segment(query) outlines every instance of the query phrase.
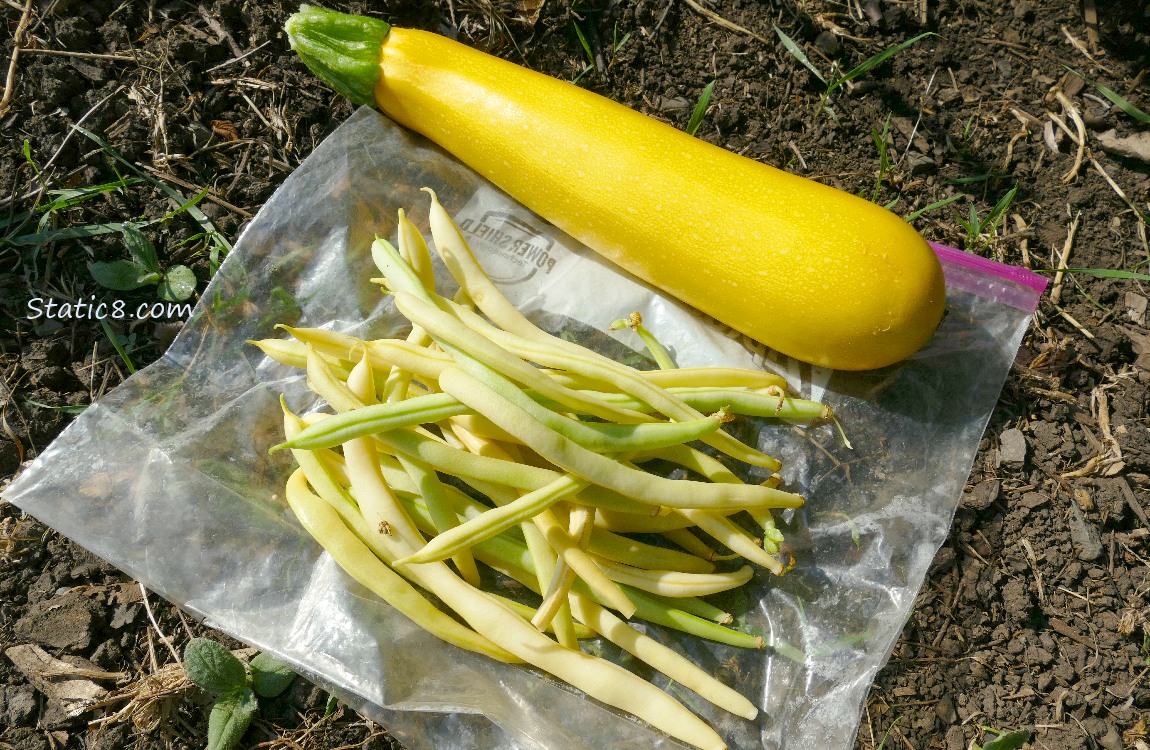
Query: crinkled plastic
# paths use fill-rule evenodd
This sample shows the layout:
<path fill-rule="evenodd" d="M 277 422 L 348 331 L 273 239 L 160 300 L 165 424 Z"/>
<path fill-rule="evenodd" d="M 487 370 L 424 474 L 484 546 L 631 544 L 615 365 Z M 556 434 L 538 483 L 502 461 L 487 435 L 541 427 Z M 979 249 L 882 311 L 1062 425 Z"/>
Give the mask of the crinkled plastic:
<path fill-rule="evenodd" d="M 9 500 L 210 624 L 287 661 L 382 723 L 411 750 L 673 748 L 681 744 L 533 669 L 503 665 L 441 643 L 354 584 L 302 531 L 281 499 L 291 457 L 266 451 L 281 439 L 280 393 L 298 410 L 314 405 L 300 373 L 268 360 L 246 340 L 280 336 L 276 324 L 326 326 L 366 338 L 400 334 L 404 323 L 376 285 L 368 247 L 375 234 L 394 237 L 396 209 L 402 207 L 425 228 L 428 199 L 418 188 L 431 186 L 458 220 L 483 261 L 511 298 L 541 324 L 600 350 L 637 357 L 642 347 L 631 331 L 603 333 L 609 322 L 637 310 L 682 366 L 720 363 L 775 369 L 802 395 L 825 400 L 838 414 L 854 447 L 847 449 L 833 427 L 744 422 L 741 436 L 783 460 L 786 482 L 809 498 L 806 507 L 785 517 L 781 526 L 795 552 L 796 567 L 780 579 L 760 570 L 745 592 L 720 601 L 737 616 L 736 626 L 765 635 L 769 648 L 755 652 L 704 642 L 653 626 L 643 627 L 744 692 L 763 710 L 754 722 L 728 715 L 606 645 L 590 646 L 671 690 L 714 725 L 733 748 L 850 748 L 872 679 L 889 655 L 949 526 L 985 426 L 1045 282 L 1030 273 L 938 247 L 948 280 L 949 312 L 931 343 L 908 361 L 879 371 L 839 374 L 792 362 L 746 342 L 615 270 L 433 147 L 369 110 L 361 110 L 315 150 L 250 223 L 168 353 L 83 413 L 4 493 Z"/>

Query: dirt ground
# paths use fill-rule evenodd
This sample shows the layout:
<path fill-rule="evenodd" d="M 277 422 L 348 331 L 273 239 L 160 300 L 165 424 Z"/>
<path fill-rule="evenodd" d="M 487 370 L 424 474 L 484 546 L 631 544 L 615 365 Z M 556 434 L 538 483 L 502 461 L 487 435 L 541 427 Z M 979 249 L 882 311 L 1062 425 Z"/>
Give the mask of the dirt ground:
<path fill-rule="evenodd" d="M 1150 334 L 1146 326 L 1150 181 L 1150 125 L 1112 103 L 1098 83 L 1143 112 L 1150 110 L 1150 8 L 1146 0 L 776 0 L 589 0 L 391 0 L 338 6 L 441 32 L 590 89 L 683 128 L 707 83 L 716 85 L 698 136 L 740 153 L 860 194 L 905 216 L 956 195 L 956 201 L 923 212 L 913 223 L 930 239 L 1040 271 L 1061 267 L 1129 272 L 1126 277 L 1079 272 L 1053 278 L 986 430 L 961 506 L 889 664 L 880 673 L 868 701 L 855 747 L 964 749 L 1005 729 L 1029 728 L 1034 748 L 1147 748 L 1150 738 L 1150 424 Z M 158 181 L 189 199 L 206 189 L 200 220 L 187 211 L 139 227 L 164 271 L 186 264 L 202 289 L 221 251 L 298 163 L 352 111 L 289 52 L 281 27 L 294 6 L 277 1 L 4 0 L 1 59 L 6 73 L 0 125 L 0 483 L 9 479 L 57 435 L 75 412 L 160 355 L 181 318 L 130 324 L 33 316 L 49 300 L 116 299 L 156 302 L 156 285 L 114 293 L 96 283 L 87 263 L 126 259 L 122 232 L 97 232 L 102 224 L 165 218 L 174 208 Z M 109 695 L 104 704 L 72 717 L 8 658 L 0 658 L 0 748 L 198 748 L 206 743 L 206 699 L 174 669 L 166 635 L 179 647 L 202 628 L 122 574 L 7 504 L 0 504 L 0 650 L 31 643 L 87 669 Z M 266 702 L 244 746 L 287 748 L 399 747 L 384 729 L 328 702 L 326 694 L 300 680 L 283 697 Z M 935 32 L 836 90 L 828 101 L 834 116 L 818 110 L 827 87 L 782 41 L 775 24 L 826 79 L 925 31 Z M 72 126 L 78 124 L 103 140 L 138 174 Z"/>

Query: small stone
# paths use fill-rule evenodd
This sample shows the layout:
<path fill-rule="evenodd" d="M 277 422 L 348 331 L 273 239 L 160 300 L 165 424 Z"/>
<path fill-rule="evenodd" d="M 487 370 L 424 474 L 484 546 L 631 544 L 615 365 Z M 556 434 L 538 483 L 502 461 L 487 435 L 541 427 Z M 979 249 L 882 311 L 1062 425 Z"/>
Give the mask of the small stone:
<path fill-rule="evenodd" d="M 1010 465 L 1019 466 L 1025 462 L 1027 453 L 1027 445 L 1022 431 L 1016 428 L 1005 430 L 1000 436 L 998 456 L 998 465 Z"/>
<path fill-rule="evenodd" d="M 1049 502 L 1049 497 L 1041 493 L 1033 492 L 1025 492 L 1019 502 L 1022 505 L 1029 509 L 1033 509 L 1048 502 Z"/>
<path fill-rule="evenodd" d="M 944 695 L 938 702 L 935 707 L 936 714 L 944 725 L 953 725 L 957 723 L 958 717 L 954 704 L 953 699 L 950 695 Z"/>
<path fill-rule="evenodd" d="M 1098 740 L 1098 744 L 1106 750 L 1122 750 L 1125 746 L 1121 737 L 1115 728 L 1111 726 L 1107 730 Z"/>
<path fill-rule="evenodd" d="M 1139 325 L 1143 325 L 1146 320 L 1146 313 L 1148 301 L 1146 297 L 1133 292 L 1127 292 L 1125 296 L 1125 308 L 1127 317 L 1133 322 Z"/>
<path fill-rule="evenodd" d="M 964 495 L 961 500 L 961 507 L 968 510 L 977 511 L 986 510 L 992 503 L 998 499 L 1001 493 L 1001 481 L 996 479 L 989 479 L 981 482 L 974 487 L 970 493 Z"/>
<path fill-rule="evenodd" d="M 1108 111 L 1100 107 L 1089 107 L 1082 114 L 1083 124 L 1095 131 L 1105 129 L 1109 122 Z"/>
<path fill-rule="evenodd" d="M 828 57 L 835 57 L 839 52 L 841 45 L 837 35 L 829 31 L 822 31 L 816 38 L 814 43 L 816 48 L 822 52 Z"/>
<path fill-rule="evenodd" d="M 32 726 L 35 722 L 37 707 L 37 700 L 34 689 L 27 686 L 6 686 L 0 690 L 0 718 L 5 726 L 13 727 L 22 726 Z"/>
<path fill-rule="evenodd" d="M 70 591 L 29 607 L 24 615 L 15 623 L 15 633 L 23 640 L 37 643 L 54 649 L 67 650 L 84 650 L 91 646 L 97 626 L 98 605 L 80 592 Z"/>
<path fill-rule="evenodd" d="M 1097 138 L 1104 151 L 1120 157 L 1150 163 L 1150 132 L 1138 132 L 1128 136 L 1122 137 L 1117 136 L 1117 131 L 1112 129 L 1098 134 Z"/>
<path fill-rule="evenodd" d="M 965 750 L 965 737 L 961 726 L 952 724 L 948 729 L 946 735 L 946 750 Z"/>
<path fill-rule="evenodd" d="M 1099 533 L 1092 523 L 1087 521 L 1077 504 L 1071 504 L 1070 528 L 1072 542 L 1079 550 L 1078 559 L 1085 561 L 1096 560 L 1103 552 L 1103 546 Z"/>
<path fill-rule="evenodd" d="M 938 166 L 932 157 L 912 151 L 907 154 L 907 160 L 912 175 L 919 176 L 933 174 L 937 172 Z"/>

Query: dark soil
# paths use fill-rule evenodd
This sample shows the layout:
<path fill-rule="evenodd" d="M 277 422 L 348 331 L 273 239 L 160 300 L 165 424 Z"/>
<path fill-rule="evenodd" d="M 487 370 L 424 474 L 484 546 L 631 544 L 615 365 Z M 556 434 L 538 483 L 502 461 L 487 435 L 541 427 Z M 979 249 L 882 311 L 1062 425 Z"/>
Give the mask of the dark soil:
<path fill-rule="evenodd" d="M 915 220 L 927 237 L 1036 270 L 1065 267 L 1147 272 L 1150 154 L 1116 154 L 1112 141 L 1150 130 L 1102 96 L 1094 80 L 1150 111 L 1150 5 L 1144 0 L 934 0 L 719 1 L 699 6 L 686 0 L 391 1 L 342 7 L 450 35 L 568 81 L 590 64 L 573 27 L 580 26 L 596 61 L 579 84 L 683 128 L 706 84 L 717 82 L 699 136 L 727 148 L 872 198 L 904 216 L 954 195 L 965 196 Z M 1045 297 L 992 417 L 954 524 L 894 653 L 871 692 L 856 746 L 961 749 L 993 737 L 992 729 L 1031 728 L 1039 748 L 1147 748 L 1150 719 L 1150 424 L 1150 347 L 1145 280 L 1074 273 Z M 38 229 L 13 218 L 48 202 L 53 191 L 98 185 L 132 173 L 72 126 L 79 122 L 131 162 L 189 198 L 207 188 L 201 210 L 222 235 L 231 239 L 298 163 L 353 110 L 291 55 L 280 28 L 295 5 L 217 0 L 191 2 L 3 0 L 1 60 L 15 59 L 0 121 L 6 144 L 0 163 L 0 478 L 9 478 L 58 434 L 75 412 L 160 355 L 180 319 L 108 322 L 32 315 L 46 300 L 155 302 L 156 287 L 114 293 L 95 284 L 86 263 L 127 258 L 118 233 L 12 243 Z M 122 574 L 5 503 L 0 505 L 0 648 L 37 643 L 53 656 L 122 676 L 99 682 L 120 699 L 70 718 L 6 658 L 0 658 L 0 748 L 197 748 L 206 744 L 206 697 L 163 668 L 199 626 Z M 286 695 L 268 703 L 244 740 L 249 747 L 397 747 L 382 728 L 328 704 L 326 695 L 300 680 Z M 42 228 L 83 227 L 163 216 L 174 209 L 170 198 L 146 181 L 52 212 Z M 142 228 L 164 266 L 187 264 L 203 286 L 214 267 L 213 246 L 187 212 Z M 794 39 L 824 76 L 836 60 L 843 70 L 926 30 L 935 33 L 836 91 L 829 101 L 835 117 L 818 112 L 824 85 L 781 44 L 772 24 Z M 1018 188 L 1000 225 L 969 232 L 958 220 L 987 214 L 1012 188 Z M 1076 165 L 1078 122 L 1085 137 L 1084 161 Z M 168 674 L 167 690 L 148 688 L 148 678 Z"/>

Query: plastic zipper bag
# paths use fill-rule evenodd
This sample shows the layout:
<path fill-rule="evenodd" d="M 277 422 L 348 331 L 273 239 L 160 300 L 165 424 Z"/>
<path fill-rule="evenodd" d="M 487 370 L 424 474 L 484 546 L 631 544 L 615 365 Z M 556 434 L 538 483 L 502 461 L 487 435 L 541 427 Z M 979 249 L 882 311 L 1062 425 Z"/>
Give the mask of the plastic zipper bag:
<path fill-rule="evenodd" d="M 781 578 L 759 570 L 746 591 L 722 603 L 737 616 L 736 627 L 764 636 L 764 650 L 744 650 L 702 641 L 654 626 L 641 626 L 751 698 L 762 710 L 754 722 L 728 715 L 646 669 L 642 672 L 713 724 L 732 748 L 850 748 L 872 679 L 889 655 L 951 522 L 980 439 L 1046 281 L 1033 274 L 938 246 L 948 285 L 948 313 L 929 346 L 898 365 L 872 372 L 836 373 L 786 359 L 737 336 L 616 270 L 420 138 L 365 109 L 352 116 L 293 173 L 247 227 L 167 354 L 90 407 L 5 490 L 7 499 L 211 625 L 288 662 L 383 724 L 410 749 L 681 747 L 679 743 L 533 669 L 503 665 L 439 642 L 355 584 L 305 535 L 281 499 L 291 457 L 266 451 L 282 439 L 280 393 L 297 412 L 315 404 L 299 373 L 265 358 L 248 340 L 280 336 L 276 324 L 328 327 L 367 339 L 398 335 L 406 324 L 376 285 L 368 246 L 376 235 L 393 238 L 398 207 L 426 229 L 427 199 L 418 188 L 432 187 L 460 225 L 487 269 L 514 302 L 544 327 L 613 356 L 642 357 L 631 331 L 605 332 L 608 323 L 637 310 L 682 366 L 720 364 L 771 369 L 787 377 L 793 391 L 833 407 L 854 446 L 848 449 L 833 427 L 749 422 L 741 436 L 783 460 L 786 485 L 809 498 L 805 507 L 779 517 L 797 565 Z M 593 642 L 600 654 L 634 667 L 617 649 Z"/>

